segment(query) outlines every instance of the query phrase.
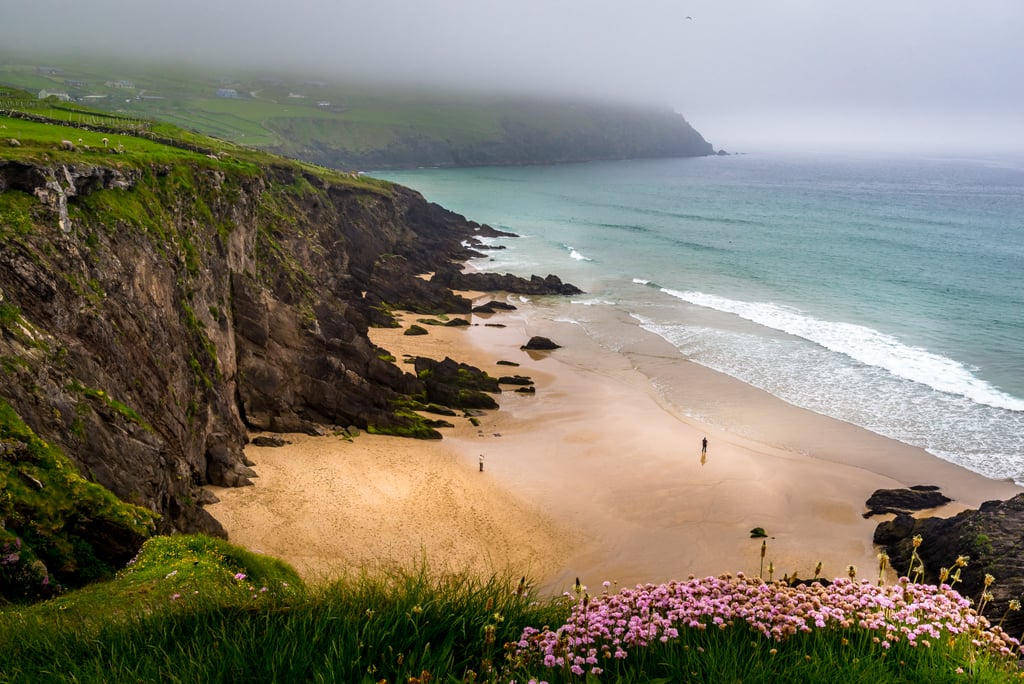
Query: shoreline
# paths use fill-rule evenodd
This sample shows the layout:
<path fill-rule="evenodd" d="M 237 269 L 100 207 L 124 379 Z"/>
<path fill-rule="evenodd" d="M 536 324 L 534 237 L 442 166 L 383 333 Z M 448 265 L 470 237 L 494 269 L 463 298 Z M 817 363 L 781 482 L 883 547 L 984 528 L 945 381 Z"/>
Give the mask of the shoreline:
<path fill-rule="evenodd" d="M 547 318 L 539 305 L 517 303 L 518 311 L 469 317 L 474 326 L 463 328 L 430 327 L 426 336 L 402 335 L 417 316 L 403 313 L 401 329 L 370 329 L 372 342 L 394 354 L 400 367 L 405 354 L 457 359 L 495 375 L 528 374 L 536 383 L 536 396 L 503 391 L 499 409 L 481 417 L 478 428 L 459 415 L 439 443 L 363 434 L 350 443 L 338 438 L 293 436 L 294 445 L 278 448 L 246 447 L 259 476 L 254 488 L 213 489 L 222 502 L 206 507 L 225 526 L 233 542 L 289 560 L 307 578 L 329 578 L 352 568 L 426 561 L 432 566 L 531 577 L 542 591 L 556 594 L 571 587 L 577 576 L 592 587 L 606 580 L 626 585 L 737 571 L 759 573 L 761 540 L 749 538 L 750 529 L 762 526 L 769 535 L 764 566 L 773 563 L 776 577 L 795 572 L 807 578 L 821 560 L 825 577 L 845 576 L 849 565 L 857 566 L 860 577 L 875 577 L 877 562 L 871 534 L 883 517 L 863 519 L 864 502 L 875 489 L 935 483 L 955 502 L 920 514 L 948 516 L 992 498 L 1006 499 L 1021 491 L 1015 484 L 987 479 L 918 449 L 786 403 L 737 380 L 685 360 L 655 335 L 614 353 L 601 348 L 576 325 Z M 704 425 L 662 400 L 649 378 L 662 374 L 701 397 L 714 397 L 745 423 L 732 432 Z M 545 335 L 564 347 L 552 352 L 529 352 L 518 349 L 533 335 Z M 756 425 L 769 440 L 744 436 L 745 425 Z M 517 369 L 496 364 L 502 358 L 522 364 Z M 700 442 L 706 436 L 710 446 L 702 460 Z"/>

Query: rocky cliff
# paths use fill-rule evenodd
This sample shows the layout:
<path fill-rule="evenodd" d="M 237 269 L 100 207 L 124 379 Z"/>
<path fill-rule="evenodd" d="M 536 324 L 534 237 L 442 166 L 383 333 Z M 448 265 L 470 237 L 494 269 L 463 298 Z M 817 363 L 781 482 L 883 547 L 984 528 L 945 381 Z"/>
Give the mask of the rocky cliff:
<path fill-rule="evenodd" d="M 248 430 L 313 431 L 332 425 L 399 429 L 412 418 L 394 409 L 396 397 L 424 391 L 419 379 L 383 359 L 366 335 L 371 320 L 387 324 L 389 307 L 397 304 L 426 313 L 444 309 L 469 311 L 469 302 L 417 276 L 468 258 L 475 237 L 497 233 L 426 201 L 412 190 L 278 160 L 259 164 L 196 155 L 170 163 L 154 155 L 86 155 L 48 151 L 41 158 L 0 161 L 0 393 L 34 432 L 62 449 L 85 476 L 126 500 L 161 514 L 158 531 L 220 531 L 219 524 L 203 510 L 205 484 L 242 486 L 250 475 L 243 452 Z"/>
<path fill-rule="evenodd" d="M 893 568 L 903 574 L 912 574 L 911 557 L 916 552 L 925 582 L 951 581 L 943 576 L 943 569 L 957 574 L 959 580 L 954 587 L 961 593 L 981 604 L 983 593 L 991 593 L 985 613 L 993 623 L 1000 623 L 1010 636 L 1019 637 L 1024 629 L 1024 615 L 1010 607 L 1012 601 L 1020 601 L 1024 593 L 1024 494 L 1005 501 L 987 501 L 976 510 L 966 510 L 950 518 L 935 517 L 915 518 L 910 512 L 893 510 L 895 518 L 877 525 L 873 541 L 884 548 L 890 557 Z M 967 566 L 959 567 L 957 558 L 967 559 Z M 914 545 L 919 535 L 920 546 Z M 987 575 L 994 580 L 990 583 L 986 579 Z"/>

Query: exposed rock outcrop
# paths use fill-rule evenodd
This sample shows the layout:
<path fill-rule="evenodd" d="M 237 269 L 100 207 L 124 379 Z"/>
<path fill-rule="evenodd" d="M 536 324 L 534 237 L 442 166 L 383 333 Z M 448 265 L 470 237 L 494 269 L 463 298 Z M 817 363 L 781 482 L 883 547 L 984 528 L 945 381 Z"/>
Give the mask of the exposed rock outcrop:
<path fill-rule="evenodd" d="M 979 509 L 966 511 L 948 519 L 934 517 L 916 519 L 905 512 L 896 516 L 895 520 L 881 523 L 875 530 L 874 542 L 883 545 L 890 558 L 891 566 L 903 575 L 907 573 L 913 547 L 913 536 L 920 535 L 923 541 L 917 551 L 925 568 L 925 581 L 938 583 L 941 568 L 953 568 L 959 555 L 969 556 L 970 560 L 961 573 L 962 582 L 954 587 L 963 594 L 977 600 L 984 589 L 985 574 L 990 574 L 996 579 L 988 589 L 994 597 L 986 614 L 997 623 L 1006 612 L 1010 599 L 1019 599 L 1024 589 L 1024 493 L 1006 501 L 991 501 L 983 503 Z M 1024 616 L 1017 610 L 1006 615 L 1003 627 L 1012 636 L 1019 636 L 1024 628 Z"/>
<path fill-rule="evenodd" d="M 469 409 L 493 409 L 498 407 L 497 401 L 488 393 L 501 393 L 498 380 L 474 366 L 458 362 L 446 357 L 442 362 L 424 357 L 416 357 L 413 362 L 418 377 L 423 381 L 428 401 L 450 407 Z"/>
<path fill-rule="evenodd" d="M 867 518 L 871 516 L 892 513 L 905 513 L 924 510 L 944 505 L 952 500 L 941 493 L 938 487 L 927 485 L 917 485 L 909 488 L 897 489 L 878 489 L 869 498 L 866 503 L 868 510 L 863 516 Z"/>
<path fill-rule="evenodd" d="M 464 273 L 453 267 L 436 272 L 431 281 L 456 290 L 502 291 L 517 294 L 540 295 L 578 295 L 584 292 L 570 283 L 563 283 L 558 276 L 550 274 L 543 278 L 533 274 L 528 280 L 515 275 L 480 272 L 472 272 Z"/>

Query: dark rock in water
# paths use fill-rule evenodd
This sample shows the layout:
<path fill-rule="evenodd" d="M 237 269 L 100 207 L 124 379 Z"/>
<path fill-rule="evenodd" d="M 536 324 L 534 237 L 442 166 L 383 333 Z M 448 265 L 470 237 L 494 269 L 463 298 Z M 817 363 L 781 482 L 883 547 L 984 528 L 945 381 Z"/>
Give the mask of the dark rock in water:
<path fill-rule="evenodd" d="M 472 310 L 473 313 L 486 314 L 491 314 L 495 313 L 499 310 L 507 311 L 516 310 L 515 306 L 507 303 L 494 300 L 492 300 L 484 304 L 476 306 Z"/>
<path fill-rule="evenodd" d="M 454 290 L 501 291 L 519 294 L 542 295 L 574 295 L 583 294 L 582 290 L 571 284 L 562 282 L 556 275 L 549 275 L 543 278 L 533 274 L 529 280 L 514 275 L 483 272 L 462 273 L 453 266 L 445 270 L 436 272 L 431 282 L 443 285 Z"/>
<path fill-rule="evenodd" d="M 408 336 L 412 336 L 427 335 L 428 331 L 424 328 L 416 324 L 412 324 L 404 331 L 403 335 Z"/>
<path fill-rule="evenodd" d="M 519 387 L 513 391 L 517 393 L 526 394 L 536 394 L 536 387 L 531 385 L 532 386 Z"/>
<path fill-rule="evenodd" d="M 884 514 L 924 510 L 937 507 L 948 503 L 952 500 L 939 492 L 937 487 L 926 485 L 920 485 L 909 488 L 903 489 L 878 489 L 869 498 L 866 503 L 869 510 L 863 517 Z"/>
<path fill-rule="evenodd" d="M 519 363 L 507 360 L 500 360 L 496 362 L 497 365 L 517 367 L 521 365 Z"/>
<path fill-rule="evenodd" d="M 534 336 L 524 345 L 520 348 L 526 350 L 551 350 L 560 348 L 562 347 L 548 338 L 540 336 Z"/>
<path fill-rule="evenodd" d="M 465 319 L 461 318 L 453 318 L 444 324 L 445 327 L 465 327 L 471 325 L 469 321 Z"/>
<path fill-rule="evenodd" d="M 503 328 L 508 327 L 504 324 L 498 323 L 486 323 L 485 326 L 486 327 Z"/>
<path fill-rule="evenodd" d="M 897 516 L 897 520 L 879 525 L 875 534 L 876 542 L 883 544 L 890 558 L 890 565 L 903 575 L 907 572 L 913 548 L 913 536 L 920 535 L 923 541 L 917 551 L 925 569 L 924 581 L 938 584 L 940 568 L 954 568 L 958 556 L 969 556 L 968 565 L 962 569 L 961 580 L 954 588 L 964 596 L 978 597 L 984 589 L 984 575 L 990 574 L 997 579 L 988 589 L 995 597 L 985 612 L 991 621 L 997 622 L 1006 614 L 1002 627 L 1011 635 L 1019 635 L 1024 629 L 1024 615 L 1019 611 L 1007 612 L 1009 601 L 1020 597 L 1024 590 L 1024 555 L 1021 551 L 1024 544 L 1024 493 L 1009 500 L 984 502 L 979 510 L 965 511 L 951 518 L 936 518 L 913 519 L 909 515 Z"/>
<path fill-rule="evenodd" d="M 292 443 L 277 436 L 266 436 L 262 435 L 253 438 L 251 442 L 254 446 L 263 447 L 281 447 Z"/>

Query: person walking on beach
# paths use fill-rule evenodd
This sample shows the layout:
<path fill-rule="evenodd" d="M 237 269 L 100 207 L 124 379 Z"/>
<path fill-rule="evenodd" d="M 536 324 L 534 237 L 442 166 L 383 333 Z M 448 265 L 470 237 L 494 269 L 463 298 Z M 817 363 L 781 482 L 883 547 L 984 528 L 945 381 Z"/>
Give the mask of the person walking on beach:
<path fill-rule="evenodd" d="M 479 472 L 483 472 L 484 470 L 484 456 L 481 454 L 479 458 Z"/>
<path fill-rule="evenodd" d="M 708 441 L 706 437 L 706 435 L 702 440 L 702 450 L 701 452 L 702 456 L 706 456 Z"/>

